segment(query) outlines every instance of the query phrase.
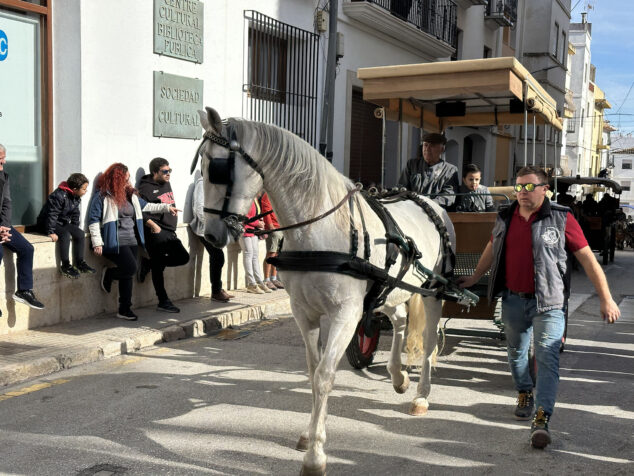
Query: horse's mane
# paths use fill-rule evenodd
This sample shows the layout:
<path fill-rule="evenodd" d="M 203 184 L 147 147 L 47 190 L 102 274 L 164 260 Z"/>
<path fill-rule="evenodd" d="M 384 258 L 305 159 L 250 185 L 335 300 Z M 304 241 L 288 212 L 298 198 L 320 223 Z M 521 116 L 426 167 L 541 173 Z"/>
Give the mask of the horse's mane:
<path fill-rule="evenodd" d="M 353 186 L 352 182 L 336 170 L 334 166 L 307 142 L 290 132 L 277 126 L 235 118 L 229 118 L 228 123 L 236 132 L 238 139 L 249 155 L 257 161 L 266 177 L 284 177 L 278 183 L 278 190 L 286 195 L 288 199 L 302 204 L 306 208 L 303 212 L 308 217 L 313 217 L 325 211 L 324 203 L 338 204 Z M 349 213 L 347 204 L 339 209 L 335 215 L 338 224 L 345 226 Z M 291 192 L 296 192 L 301 190 L 301 196 L 292 196 Z M 243 137 L 254 137 L 247 144 Z"/>

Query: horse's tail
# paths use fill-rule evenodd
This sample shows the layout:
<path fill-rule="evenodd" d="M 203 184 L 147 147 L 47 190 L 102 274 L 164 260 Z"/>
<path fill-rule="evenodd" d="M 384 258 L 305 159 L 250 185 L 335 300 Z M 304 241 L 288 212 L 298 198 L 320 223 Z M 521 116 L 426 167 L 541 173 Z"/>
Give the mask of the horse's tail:
<path fill-rule="evenodd" d="M 427 323 L 427 318 L 422 296 L 416 293 L 409 299 L 408 324 L 408 334 L 406 343 L 407 363 L 408 366 L 415 366 L 420 364 L 424 355 L 424 349 L 423 332 Z M 436 361 L 436 357 L 437 347 L 433 351 L 432 364 L 435 365 Z"/>

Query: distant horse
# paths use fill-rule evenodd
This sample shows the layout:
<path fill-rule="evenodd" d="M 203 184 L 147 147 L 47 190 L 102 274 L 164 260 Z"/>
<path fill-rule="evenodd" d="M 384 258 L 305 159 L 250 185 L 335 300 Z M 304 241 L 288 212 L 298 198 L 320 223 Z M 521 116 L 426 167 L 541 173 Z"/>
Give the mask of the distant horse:
<path fill-rule="evenodd" d="M 365 228 L 369 235 L 370 263 L 383 268 L 386 255 L 386 232 L 383 223 L 365 200 L 355 198 L 355 186 L 304 140 L 276 126 L 232 118 L 223 123 L 215 110 L 207 108 L 198 112 L 206 135 L 195 157 L 202 156 L 201 169 L 204 180 L 206 221 L 205 239 L 221 248 L 239 237 L 241 221 L 260 191 L 266 190 L 282 228 L 316 217 L 343 203 L 336 211 L 312 223 L 284 231 L 283 252 L 322 251 L 350 253 L 352 228 L 361 234 Z M 288 292 L 293 314 L 305 342 L 307 363 L 313 398 L 310 424 L 300 437 L 297 448 L 306 451 L 301 474 L 322 475 L 326 472 L 325 429 L 328 396 L 332 388 L 337 366 L 353 336 L 362 316 L 364 297 L 373 281 L 332 272 L 280 270 L 280 274 Z M 432 359 L 436 349 L 438 324 L 441 314 L 441 301 L 433 297 L 425 297 L 397 288 L 390 292 L 384 305 L 377 310 L 389 316 L 394 328 L 391 352 L 387 367 L 395 390 L 401 394 L 410 386 L 407 371 L 402 370 L 401 355 L 409 307 L 410 326 L 407 346 L 422 349 L 421 375 L 416 394 L 410 408 L 410 415 L 424 415 L 428 408 Z M 440 236 L 436 226 L 417 203 L 405 199 L 386 206 L 405 235 L 411 237 L 422 254 L 421 264 L 439 273 L 442 260 Z M 321 316 L 325 316 L 331 321 L 326 346 L 322 356 L 318 343 Z M 424 199 L 442 219 L 451 235 L 453 228 L 446 213 L 434 202 Z M 417 287 L 421 285 L 421 278 L 409 269 L 402 280 Z M 364 240 L 359 240 L 357 256 L 365 256 Z M 399 269 L 400 255 L 392 273 Z"/>

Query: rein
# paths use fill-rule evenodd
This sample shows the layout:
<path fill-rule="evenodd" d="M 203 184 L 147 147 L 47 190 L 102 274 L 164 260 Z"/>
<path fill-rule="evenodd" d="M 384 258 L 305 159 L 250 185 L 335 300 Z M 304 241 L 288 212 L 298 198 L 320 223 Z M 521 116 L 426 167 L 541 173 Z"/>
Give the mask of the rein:
<path fill-rule="evenodd" d="M 244 226 L 256 221 L 273 212 L 271 211 L 261 213 L 251 218 L 240 214 L 228 211 L 234 180 L 235 153 L 238 152 L 248 165 L 264 179 L 264 174 L 258 163 L 247 153 L 243 150 L 238 141 L 234 130 L 231 129 L 231 140 L 219 135 L 207 131 L 203 134 L 203 139 L 197 150 L 190 169 L 190 173 L 194 172 L 203 147 L 208 140 L 230 151 L 228 159 L 208 157 L 210 161 L 208 179 L 212 183 L 223 184 L 227 186 L 226 196 L 221 210 L 203 207 L 203 212 L 219 215 L 236 239 L 244 230 Z M 359 185 L 349 191 L 345 197 L 334 207 L 314 218 L 273 230 L 253 230 L 253 234 L 258 236 L 277 231 L 283 231 L 297 228 L 317 222 L 333 213 L 346 203 L 357 192 L 362 189 Z M 219 177 L 213 177 L 212 169 L 218 172 Z M 226 164 L 222 161 L 226 159 Z"/>
<path fill-rule="evenodd" d="M 328 216 L 333 213 L 342 206 L 357 192 L 361 189 L 358 186 L 350 190 L 349 190 L 345 197 L 334 207 L 320 215 L 311 219 L 283 227 L 272 230 L 257 230 L 252 233 L 255 235 L 261 235 L 269 233 L 273 231 L 283 231 L 301 227 L 307 225 L 311 224 L 320 220 Z"/>

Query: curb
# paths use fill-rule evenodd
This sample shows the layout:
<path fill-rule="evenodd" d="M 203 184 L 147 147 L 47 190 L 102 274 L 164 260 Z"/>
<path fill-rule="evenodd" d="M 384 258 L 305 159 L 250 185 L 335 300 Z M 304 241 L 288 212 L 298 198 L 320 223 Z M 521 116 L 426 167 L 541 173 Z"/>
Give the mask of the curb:
<path fill-rule="evenodd" d="M 248 322 L 266 319 L 276 315 L 291 313 L 290 299 L 286 298 L 275 302 L 252 305 L 219 314 L 212 314 L 199 318 L 178 323 L 159 329 L 150 329 L 142 330 L 132 338 L 118 339 L 112 337 L 104 336 L 103 341 L 68 348 L 60 353 L 59 349 L 52 351 L 52 355 L 5 366 L 0 369 L 0 386 L 9 386 L 71 368 L 122 355 L 129 354 L 163 343 L 173 342 L 179 340 L 211 336 L 217 334 L 221 329 L 244 324 Z"/>

